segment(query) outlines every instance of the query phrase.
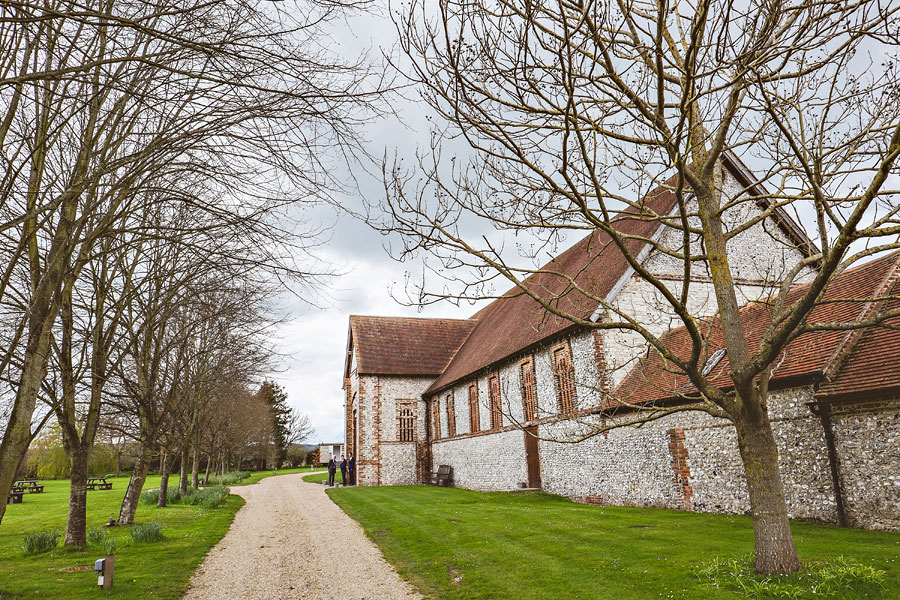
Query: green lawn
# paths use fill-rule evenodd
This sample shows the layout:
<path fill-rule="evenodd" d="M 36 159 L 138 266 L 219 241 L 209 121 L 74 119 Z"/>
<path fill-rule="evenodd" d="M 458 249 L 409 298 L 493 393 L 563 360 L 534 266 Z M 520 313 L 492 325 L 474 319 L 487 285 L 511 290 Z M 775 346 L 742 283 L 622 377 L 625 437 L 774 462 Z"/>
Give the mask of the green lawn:
<path fill-rule="evenodd" d="M 702 563 L 716 558 L 737 557 L 752 552 L 752 523 L 748 517 L 713 515 L 666 510 L 584 505 L 544 493 L 482 493 L 458 489 L 417 486 L 409 487 L 330 488 L 329 495 L 348 515 L 360 522 L 369 537 L 377 543 L 388 560 L 426 596 L 436 598 L 494 599 L 499 598 L 543 598 L 637 599 L 656 598 L 727 599 L 736 594 L 701 581 L 692 572 Z M 800 557 L 809 564 L 843 555 L 884 571 L 887 591 L 867 596 L 864 592 L 844 594 L 839 598 L 883 597 L 900 599 L 900 534 L 849 529 L 796 522 L 792 525 Z"/>
<path fill-rule="evenodd" d="M 54 529 L 63 532 L 65 527 L 69 488 L 69 480 L 43 481 L 45 492 L 41 494 L 25 494 L 22 504 L 9 505 L 0 528 L 0 600 L 11 598 L 36 598 L 85 599 L 98 597 L 178 599 L 183 595 L 192 572 L 212 546 L 224 536 L 243 500 L 233 494 L 222 507 L 215 509 L 178 505 L 163 509 L 140 504 L 136 516 L 137 524 L 160 520 L 165 538 L 162 542 L 140 545 L 131 545 L 128 527 L 109 528 L 110 535 L 120 539 L 116 555 L 114 586 L 110 592 L 100 592 L 94 571 L 63 571 L 64 568 L 88 565 L 105 554 L 102 548 L 89 546 L 83 553 L 63 549 L 61 536 L 56 550 L 46 554 L 25 557 L 21 549 L 24 534 Z M 88 492 L 88 528 L 100 526 L 117 516 L 129 477 L 112 478 L 113 490 Z M 254 483 L 264 477 L 302 471 L 300 469 L 284 469 L 277 472 L 268 471 L 254 472 L 242 485 Z M 158 476 L 149 476 L 144 489 L 157 488 L 161 480 Z M 170 486 L 177 486 L 177 475 L 170 478 Z"/>

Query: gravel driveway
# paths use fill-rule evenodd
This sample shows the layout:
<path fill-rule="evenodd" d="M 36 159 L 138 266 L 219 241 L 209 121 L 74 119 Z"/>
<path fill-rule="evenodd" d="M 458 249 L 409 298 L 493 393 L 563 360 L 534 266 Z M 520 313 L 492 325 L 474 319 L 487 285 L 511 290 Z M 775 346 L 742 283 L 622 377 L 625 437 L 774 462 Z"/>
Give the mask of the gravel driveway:
<path fill-rule="evenodd" d="M 386 562 L 377 548 L 364 534 L 360 526 L 346 515 L 325 494 L 325 486 L 303 482 L 301 473 L 266 478 L 254 485 L 232 488 L 232 492 L 241 496 L 246 500 L 225 537 L 212 549 L 194 575 L 184 600 L 287 599 L 359 600 L 380 599 L 417 599 L 422 598 Z"/>

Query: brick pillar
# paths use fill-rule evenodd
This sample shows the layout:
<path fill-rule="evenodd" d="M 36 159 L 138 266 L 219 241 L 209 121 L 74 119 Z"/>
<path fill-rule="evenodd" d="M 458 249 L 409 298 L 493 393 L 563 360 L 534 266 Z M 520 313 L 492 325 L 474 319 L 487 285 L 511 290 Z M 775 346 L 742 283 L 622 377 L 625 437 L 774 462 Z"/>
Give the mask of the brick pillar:
<path fill-rule="evenodd" d="M 609 396 L 610 387 L 609 376 L 604 346 L 603 331 L 595 328 L 592 332 L 592 336 L 595 365 L 597 370 L 601 396 L 601 406 L 605 408 L 611 404 Z"/>
<path fill-rule="evenodd" d="M 366 446 L 368 431 L 367 426 L 366 415 L 370 408 L 370 403 L 367 397 L 366 381 L 366 377 L 358 377 L 358 389 L 357 393 L 358 413 L 358 430 L 357 437 L 359 444 L 358 451 L 356 455 L 357 484 L 362 485 L 372 485 L 372 468 L 371 463 L 372 459 Z"/>
<path fill-rule="evenodd" d="M 344 387 L 345 385 L 345 451 L 348 455 L 352 453 L 355 457 L 357 453 L 354 443 L 355 435 L 353 418 L 352 393 L 351 378 L 345 378 Z"/>
<path fill-rule="evenodd" d="M 672 457 L 672 464 L 674 475 L 673 482 L 675 494 L 676 508 L 687 510 L 691 510 L 692 489 L 690 485 L 690 471 L 688 463 L 688 455 L 684 443 L 684 429 L 668 429 L 669 441 L 669 450 Z"/>
<path fill-rule="evenodd" d="M 372 437 L 374 446 L 373 467 L 374 485 L 382 485 L 381 471 L 382 461 L 381 451 L 382 419 L 382 405 L 380 377 L 373 377 L 373 413 L 374 431 Z"/>

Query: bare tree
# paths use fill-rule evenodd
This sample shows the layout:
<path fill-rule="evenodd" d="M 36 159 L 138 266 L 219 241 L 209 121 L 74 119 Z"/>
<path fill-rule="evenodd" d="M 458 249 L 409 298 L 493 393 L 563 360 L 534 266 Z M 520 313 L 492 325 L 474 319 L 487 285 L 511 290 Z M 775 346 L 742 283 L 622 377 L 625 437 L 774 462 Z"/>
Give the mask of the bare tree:
<path fill-rule="evenodd" d="M 3 313 L 1 368 L 14 399 L 8 409 L 0 451 L 0 492 L 8 490 L 34 431 L 35 405 L 48 368 L 51 334 L 71 288 L 93 259 L 97 242 L 130 231 L 164 239 L 170 231 L 147 231 L 137 214 L 164 194 L 169 205 L 180 204 L 213 218 L 203 219 L 207 241 L 241 237 L 244 247 L 263 248 L 247 260 L 297 284 L 308 295 L 320 282 L 321 271 L 309 258 L 318 234 L 315 228 L 299 227 L 290 213 L 296 203 L 321 198 L 338 184 L 329 174 L 328 164 L 360 150 L 355 127 L 367 117 L 385 87 L 363 60 L 345 62 L 323 43 L 324 25 L 350 7 L 337 2 L 312 0 L 293 6 L 260 2 L 227 1 L 175 3 L 162 10 L 156 2 L 116 3 L 106 0 L 84 3 L 60 1 L 4 3 L 0 31 L 0 135 L 3 169 L 0 179 L 0 303 Z M 225 244 L 230 252 L 239 245 Z"/>
<path fill-rule="evenodd" d="M 850 4 L 838 1 L 737 2 L 706 0 L 688 5 L 660 1 L 576 2 L 444 0 L 435 7 L 419 1 L 395 14 L 407 71 L 426 102 L 445 122 L 414 170 L 386 164 L 387 217 L 369 217 L 375 227 L 402 235 L 401 257 L 421 252 L 430 271 L 414 303 L 498 297 L 492 286 L 497 277 L 538 302 L 548 314 L 587 328 L 631 332 L 689 378 L 701 397 L 688 407 L 730 420 L 736 428 L 754 519 L 757 572 L 790 574 L 800 567 L 792 539 L 766 399 L 774 362 L 788 343 L 814 326 L 806 321 L 830 279 L 856 261 L 897 246 L 899 202 L 885 183 L 897 174 L 900 134 L 898 5 L 865 0 Z M 637 317 L 550 264 L 542 270 L 533 264 L 568 233 L 598 231 L 608 236 L 637 275 L 651 285 L 675 323 L 687 329 L 688 352 L 670 346 Z M 772 267 L 770 292 L 784 292 L 798 279 L 810 280 L 803 294 L 789 305 L 776 303 L 761 342 L 749 345 L 739 315 L 739 293 L 729 248 L 744 231 L 765 226 L 780 213 L 800 215 L 809 240 L 771 237 L 784 251 L 801 250 L 806 254 L 786 268 Z M 730 363 L 729 386 L 716 386 L 703 375 L 708 340 L 701 316 L 688 302 L 698 274 L 709 280 Z M 748 156 L 755 169 L 737 194 L 723 190 L 723 164 L 731 152 Z M 657 278 L 638 253 L 647 249 L 681 265 L 678 283 Z M 619 230 L 622 210 L 662 231 L 663 235 L 642 235 Z M 659 215 L 645 199 L 652 192 L 674 194 L 674 209 Z M 583 315 L 562 297 L 569 293 L 588 298 L 597 310 Z M 445 157 L 460 137 L 471 159 Z M 518 257 L 503 235 L 516 234 Z"/>

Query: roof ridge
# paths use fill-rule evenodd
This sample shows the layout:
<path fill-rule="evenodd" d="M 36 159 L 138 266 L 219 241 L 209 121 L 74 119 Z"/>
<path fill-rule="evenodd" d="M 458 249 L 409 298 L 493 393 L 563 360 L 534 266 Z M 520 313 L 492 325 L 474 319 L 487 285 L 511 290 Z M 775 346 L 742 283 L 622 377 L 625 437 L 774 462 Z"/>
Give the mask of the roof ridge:
<path fill-rule="evenodd" d="M 847 332 L 837 346 L 831 357 L 826 361 L 823 373 L 826 380 L 830 382 L 839 372 L 847 359 L 855 348 L 859 341 L 869 327 L 858 327 Z M 900 280 L 900 252 L 896 252 L 893 261 L 893 265 L 889 268 L 875 292 L 872 299 L 868 300 L 863 306 L 858 315 L 858 320 L 863 321 L 882 309 L 886 301 L 884 296 L 888 289 Z"/>
<path fill-rule="evenodd" d="M 402 316 L 380 315 L 362 315 L 353 314 L 349 315 L 349 319 L 379 319 L 398 320 L 405 319 L 410 320 L 433 321 L 437 321 L 441 320 L 448 321 L 471 321 L 475 319 L 469 318 L 439 317 L 422 317 Z"/>

